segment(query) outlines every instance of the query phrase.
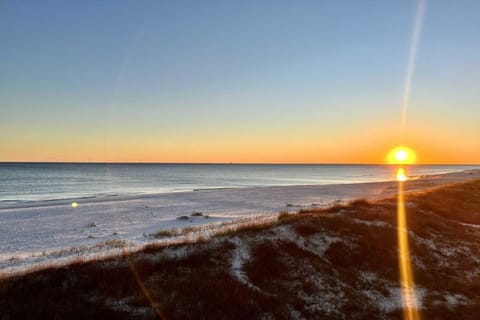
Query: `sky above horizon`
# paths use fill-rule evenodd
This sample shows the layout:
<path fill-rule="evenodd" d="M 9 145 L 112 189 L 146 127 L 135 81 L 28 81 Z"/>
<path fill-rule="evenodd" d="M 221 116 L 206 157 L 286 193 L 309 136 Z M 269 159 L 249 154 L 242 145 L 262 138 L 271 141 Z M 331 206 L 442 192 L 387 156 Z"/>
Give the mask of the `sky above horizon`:
<path fill-rule="evenodd" d="M 81 161 L 319 163 L 383 163 L 389 150 L 400 143 L 402 100 L 418 1 L 145 1 L 17 2 L 0 0 L 0 128 L 0 161 Z M 413 76 L 404 143 L 416 151 L 419 163 L 480 163 L 480 1 L 429 0 L 426 5 Z"/>

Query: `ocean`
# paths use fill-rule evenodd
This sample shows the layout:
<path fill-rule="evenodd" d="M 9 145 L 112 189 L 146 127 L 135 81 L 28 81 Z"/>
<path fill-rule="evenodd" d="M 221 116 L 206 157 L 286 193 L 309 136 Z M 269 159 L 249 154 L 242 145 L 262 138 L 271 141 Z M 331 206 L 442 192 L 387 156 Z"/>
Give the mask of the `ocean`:
<path fill-rule="evenodd" d="M 236 188 L 260 186 L 311 185 L 370 182 L 392 180 L 394 176 L 394 167 L 385 165 L 341 165 L 267 164 L 156 164 L 134 163 L 0 163 L 0 202 L 4 204 L 13 202 L 121 195 L 167 193 L 204 189 L 227 188 Z M 409 175 L 438 174 L 480 168 L 480 166 L 434 165 L 410 166 Z"/>

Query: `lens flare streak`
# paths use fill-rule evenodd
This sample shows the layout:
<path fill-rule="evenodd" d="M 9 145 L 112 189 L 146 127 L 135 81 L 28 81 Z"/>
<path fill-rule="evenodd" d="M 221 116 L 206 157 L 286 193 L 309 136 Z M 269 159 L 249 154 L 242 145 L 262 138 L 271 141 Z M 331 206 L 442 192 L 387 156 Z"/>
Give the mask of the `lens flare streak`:
<path fill-rule="evenodd" d="M 416 14 L 412 39 L 409 55 L 408 63 L 406 72 L 402 106 L 401 123 L 401 140 L 403 141 L 405 133 L 407 117 L 407 113 L 410 95 L 412 81 L 414 72 L 415 64 L 420 37 L 426 6 L 426 0 L 418 0 L 418 5 Z"/>
<path fill-rule="evenodd" d="M 400 285 L 402 297 L 403 309 L 403 319 L 408 320 L 416 320 L 420 319 L 420 313 L 419 315 L 415 289 L 415 284 L 412 271 L 408 239 L 408 230 L 405 206 L 404 189 L 404 180 L 398 179 L 398 190 L 397 213 L 397 230 L 398 252 L 398 258 L 400 278 Z M 400 170 L 404 174 L 404 168 L 399 168 L 397 172 L 397 178 Z"/>
<path fill-rule="evenodd" d="M 145 285 L 133 262 L 130 257 L 130 253 L 125 250 L 125 247 L 123 250 L 123 256 L 126 260 L 140 289 L 144 296 L 147 300 L 155 312 L 158 318 L 162 320 L 167 319 L 163 313 L 159 304 L 155 302 L 154 298 L 153 298 L 148 289 Z"/>

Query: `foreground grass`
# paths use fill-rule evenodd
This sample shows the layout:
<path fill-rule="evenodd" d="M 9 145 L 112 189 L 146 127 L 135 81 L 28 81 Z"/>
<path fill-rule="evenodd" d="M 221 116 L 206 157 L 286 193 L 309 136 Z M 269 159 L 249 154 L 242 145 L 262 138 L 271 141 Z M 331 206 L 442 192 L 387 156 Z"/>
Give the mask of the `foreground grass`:
<path fill-rule="evenodd" d="M 193 244 L 164 247 L 151 246 L 144 251 L 102 261 L 75 264 L 65 267 L 41 271 L 20 277 L 0 280 L 0 319 L 156 319 L 289 319 L 293 318 L 340 319 L 401 319 L 398 291 L 398 273 L 396 231 L 396 199 L 388 199 L 374 203 L 363 200 L 326 209 L 303 209 L 297 214 L 282 213 L 277 222 L 267 225 L 257 225 L 219 235 L 212 239 Z M 480 319 L 480 181 L 476 181 L 437 189 L 431 192 L 408 195 L 406 201 L 414 275 L 422 307 L 421 314 L 426 319 Z"/>

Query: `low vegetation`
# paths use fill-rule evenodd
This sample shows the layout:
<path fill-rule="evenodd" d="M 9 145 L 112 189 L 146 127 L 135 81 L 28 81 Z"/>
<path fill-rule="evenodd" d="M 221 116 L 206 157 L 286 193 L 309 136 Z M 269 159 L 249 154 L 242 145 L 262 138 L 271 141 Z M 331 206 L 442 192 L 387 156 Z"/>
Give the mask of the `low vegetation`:
<path fill-rule="evenodd" d="M 396 198 L 372 202 L 360 200 L 350 203 L 338 203 L 332 208 L 302 208 L 298 213 L 282 212 L 274 223 L 245 223 L 243 229 L 229 228 L 214 237 L 194 243 L 171 246 L 151 246 L 142 251 L 105 260 L 85 263 L 80 261 L 67 267 L 51 269 L 0 281 L 0 319 L 276 319 L 400 319 L 402 311 L 398 285 L 398 272 L 396 226 Z M 407 216 L 415 282 L 423 319 L 480 319 L 480 181 L 475 181 L 406 196 Z M 156 237 L 167 237 L 177 234 L 175 230 L 159 232 Z"/>

